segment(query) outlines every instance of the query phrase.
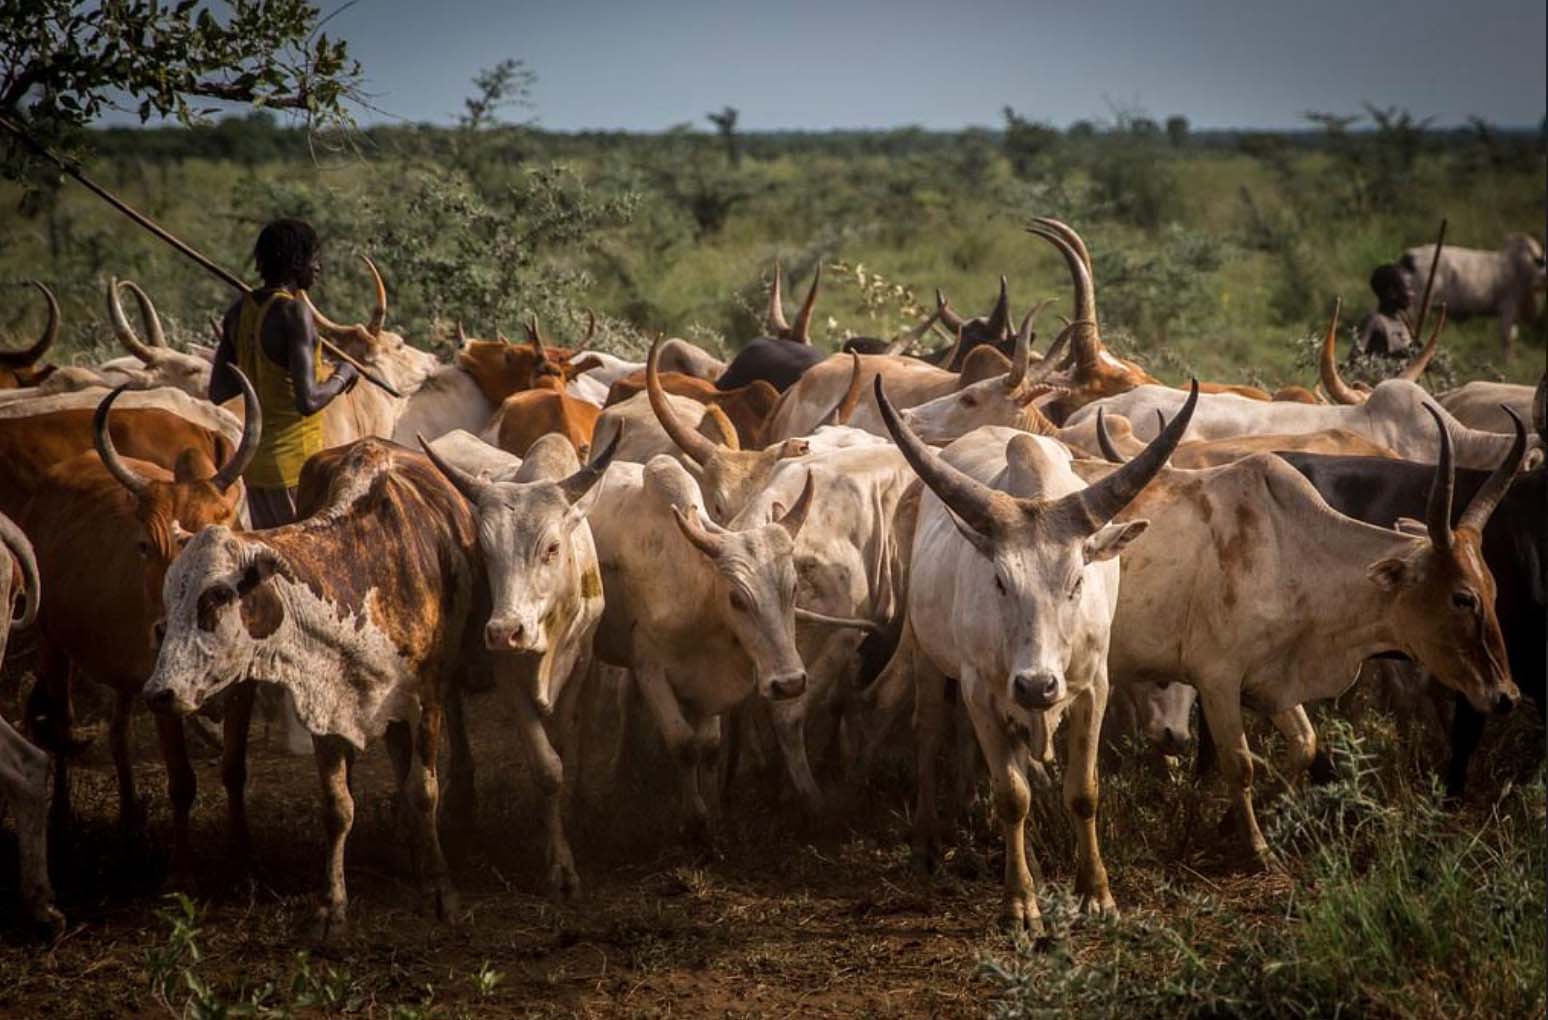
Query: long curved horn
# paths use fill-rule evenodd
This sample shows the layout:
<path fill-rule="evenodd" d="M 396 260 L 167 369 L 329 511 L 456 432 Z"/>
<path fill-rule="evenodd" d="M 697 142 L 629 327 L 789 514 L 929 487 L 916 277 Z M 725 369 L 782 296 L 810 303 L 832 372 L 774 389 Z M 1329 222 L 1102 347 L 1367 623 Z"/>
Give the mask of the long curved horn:
<path fill-rule="evenodd" d="M 788 511 L 781 515 L 775 523 L 784 528 L 792 538 L 796 537 L 806 520 L 813 502 L 815 486 L 813 475 L 808 470 L 802 490 L 796 501 Z"/>
<path fill-rule="evenodd" d="M 960 330 L 964 324 L 964 320 L 951 308 L 948 300 L 938 287 L 936 291 L 937 315 L 940 320 L 950 331 L 954 333 Z"/>
<path fill-rule="evenodd" d="M 1128 505 L 1160 471 L 1186 432 L 1198 402 L 1199 389 L 1196 378 L 1191 385 L 1188 399 L 1169 425 L 1136 456 L 1108 476 L 1085 489 L 1061 498 L 1055 506 L 1058 511 L 1069 515 L 1090 534 L 1104 526 Z"/>
<path fill-rule="evenodd" d="M 230 370 L 236 378 L 242 391 L 244 406 L 243 431 L 236 451 L 211 479 L 211 483 L 222 492 L 228 490 L 247 469 L 256 455 L 262 434 L 262 408 L 255 391 L 250 381 L 240 369 L 231 364 Z"/>
<path fill-rule="evenodd" d="M 920 440 L 901 420 L 885 393 L 882 378 L 879 374 L 874 382 L 874 394 L 885 426 L 903 455 L 915 472 L 949 509 L 973 530 L 986 537 L 994 534 L 996 491 L 946 462 Z"/>
<path fill-rule="evenodd" d="M 456 339 L 459 349 L 465 347 L 469 339 L 461 319 L 456 321 Z"/>
<path fill-rule="evenodd" d="M 595 312 L 588 307 L 586 311 L 588 318 L 588 328 L 584 337 L 580 343 L 571 350 L 572 357 L 585 351 L 593 341 L 597 325 L 597 318 Z"/>
<path fill-rule="evenodd" d="M 1439 338 L 1447 320 L 1447 305 L 1442 301 L 1437 307 L 1437 319 L 1433 330 L 1428 341 L 1421 352 L 1404 368 L 1397 378 L 1418 383 L 1437 349 Z"/>
<path fill-rule="evenodd" d="M 1090 275 L 1094 276 L 1091 257 L 1088 249 L 1080 235 L 1071 227 L 1059 220 L 1049 217 L 1038 217 L 1034 221 L 1051 229 L 1057 233 L 1076 250 Z"/>
<path fill-rule="evenodd" d="M 774 337 L 785 337 L 790 333 L 790 327 L 784 316 L 782 301 L 782 271 L 780 263 L 777 258 L 774 263 L 774 275 L 770 290 L 769 301 L 765 319 L 765 326 Z"/>
<path fill-rule="evenodd" d="M 40 338 L 30 347 L 24 350 L 0 352 L 0 366 L 19 369 L 29 367 L 42 358 L 56 340 L 59 332 L 60 322 L 60 310 L 57 300 L 49 288 L 40 281 L 32 280 L 32 284 L 41 291 L 48 305 L 48 321 Z"/>
<path fill-rule="evenodd" d="M 987 322 L 986 329 L 989 335 L 995 339 L 1001 339 L 1009 334 L 1011 327 L 1011 315 L 1008 294 L 1008 280 L 1002 273 L 1000 280 L 998 296 Z"/>
<path fill-rule="evenodd" d="M 135 282 L 125 279 L 120 285 L 129 289 L 135 300 L 148 336 L 148 346 L 156 348 L 167 348 L 167 344 L 163 327 L 152 301 L 147 293 Z"/>
<path fill-rule="evenodd" d="M 938 310 L 916 327 L 901 333 L 889 343 L 883 353 L 889 356 L 895 356 L 903 353 L 926 334 L 939 318 Z"/>
<path fill-rule="evenodd" d="M 1099 407 L 1096 420 L 1096 432 L 1098 445 L 1103 456 L 1107 461 L 1116 464 L 1125 464 L 1128 460 L 1115 446 L 1110 435 L 1107 430 L 1105 420 L 1105 407 Z"/>
<path fill-rule="evenodd" d="M 672 511 L 680 529 L 687 540 L 707 556 L 713 559 L 719 556 L 723 548 L 724 537 L 706 529 L 700 520 L 697 506 L 690 506 L 686 512 L 673 505 Z"/>
<path fill-rule="evenodd" d="M 789 339 L 802 344 L 810 344 L 810 326 L 816 299 L 819 289 L 822 265 L 819 259 L 814 269 L 814 274 L 808 292 L 792 327 Z"/>
<path fill-rule="evenodd" d="M 320 311 L 312 300 L 310 294 L 303 290 L 301 296 L 307 306 L 319 334 L 328 339 L 337 342 L 346 342 L 357 340 L 368 342 L 373 339 L 366 327 L 360 324 L 346 325 L 331 320 Z"/>
<path fill-rule="evenodd" d="M 1534 430 L 1548 444 L 1548 370 L 1544 374 L 1540 379 L 1534 392 L 1532 407 L 1532 417 Z"/>
<path fill-rule="evenodd" d="M 113 444 L 108 430 L 108 415 L 112 404 L 127 387 L 127 383 L 114 389 L 99 404 L 94 414 L 92 424 L 94 445 L 105 468 L 129 491 L 137 496 L 143 493 L 150 484 L 148 480 L 136 472 L 121 460 Z"/>
<path fill-rule="evenodd" d="M 119 282 L 115 276 L 110 276 L 108 280 L 107 301 L 110 321 L 116 337 L 122 346 L 138 359 L 148 364 L 155 360 L 155 351 L 144 343 L 130 326 L 121 304 L 118 293 Z"/>
<path fill-rule="evenodd" d="M 852 366 L 850 379 L 845 392 L 839 401 L 823 420 L 823 424 L 840 425 L 846 424 L 856 409 L 860 398 L 862 387 L 862 364 L 859 354 L 851 351 Z"/>
<path fill-rule="evenodd" d="M 882 628 L 873 621 L 860 618 L 834 616 L 798 606 L 794 608 L 795 619 L 799 622 L 834 627 L 856 629 L 878 635 L 882 633 Z"/>
<path fill-rule="evenodd" d="M 489 485 L 485 480 L 465 471 L 445 460 L 437 453 L 421 433 L 416 433 L 416 438 L 423 451 L 434 466 L 459 493 L 471 503 L 477 504 Z"/>
<path fill-rule="evenodd" d="M 1099 337 L 1094 292 L 1090 274 L 1078 253 L 1062 236 L 1044 227 L 1036 225 L 1027 228 L 1029 232 L 1046 240 L 1064 256 L 1074 289 L 1072 322 L 1091 324 L 1078 329 L 1072 336 L 1071 350 L 1078 365 L 1089 366 L 1097 361 L 1102 345 Z"/>
<path fill-rule="evenodd" d="M 1515 432 L 1515 440 L 1504 461 L 1492 473 L 1476 493 L 1458 521 L 1457 529 L 1468 528 L 1481 535 L 1487 522 L 1512 483 L 1525 455 L 1526 443 L 1526 427 L 1511 407 L 1501 405 L 1503 410 L 1511 417 Z"/>
<path fill-rule="evenodd" d="M 372 277 L 375 291 L 375 303 L 372 313 L 365 326 L 366 331 L 374 338 L 380 334 L 385 324 L 387 312 L 387 294 L 385 284 L 377 266 L 370 257 L 362 253 L 360 256 L 366 265 Z"/>
<path fill-rule="evenodd" d="M 646 387 L 651 408 L 662 426 L 675 445 L 701 466 L 717 453 L 718 447 L 707 438 L 684 424 L 676 415 L 661 387 L 658 365 L 663 336 L 659 333 L 650 350 L 646 365 Z"/>
<path fill-rule="evenodd" d="M 1455 482 L 1452 439 L 1442 415 L 1427 401 L 1423 406 L 1434 420 L 1439 432 L 1439 455 L 1428 498 L 1426 524 L 1431 541 L 1438 549 L 1451 550 L 1452 544 L 1451 512 Z"/>
<path fill-rule="evenodd" d="M 0 542 L 10 549 L 22 573 L 25 604 L 23 614 L 10 625 L 19 630 L 29 627 L 36 621 L 41 601 L 41 580 L 34 549 L 22 530 L 4 514 L 0 514 Z"/>
<path fill-rule="evenodd" d="M 1324 387 L 1335 403 L 1350 405 L 1359 405 L 1365 402 L 1366 396 L 1345 383 L 1338 371 L 1336 355 L 1337 332 L 1342 303 L 1340 298 L 1335 299 L 1335 305 L 1321 349 L 1319 361 L 1319 374 Z"/>
<path fill-rule="evenodd" d="M 558 483 L 561 490 L 567 501 L 572 505 L 582 497 L 602 478 L 617 452 L 623 431 L 621 426 L 616 430 L 607 446 L 587 464 L 583 465 L 574 473 Z"/>

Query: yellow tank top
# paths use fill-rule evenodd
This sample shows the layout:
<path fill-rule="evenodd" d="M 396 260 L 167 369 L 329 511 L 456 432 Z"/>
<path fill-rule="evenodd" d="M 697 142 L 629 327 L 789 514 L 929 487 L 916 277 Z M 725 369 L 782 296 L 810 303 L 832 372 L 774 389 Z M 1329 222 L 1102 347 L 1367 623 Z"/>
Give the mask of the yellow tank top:
<path fill-rule="evenodd" d="M 257 451 L 243 477 L 249 486 L 268 489 L 293 488 L 298 485 L 302 466 L 309 457 L 323 449 L 322 414 L 302 415 L 296 407 L 293 376 L 288 367 L 277 364 L 262 351 L 261 328 L 267 313 L 276 302 L 294 300 L 294 294 L 278 289 L 261 304 L 251 296 L 245 298 L 236 333 L 237 364 L 252 383 L 262 410 L 262 431 Z M 314 373 L 319 382 L 325 377 L 319 344 L 315 352 Z"/>

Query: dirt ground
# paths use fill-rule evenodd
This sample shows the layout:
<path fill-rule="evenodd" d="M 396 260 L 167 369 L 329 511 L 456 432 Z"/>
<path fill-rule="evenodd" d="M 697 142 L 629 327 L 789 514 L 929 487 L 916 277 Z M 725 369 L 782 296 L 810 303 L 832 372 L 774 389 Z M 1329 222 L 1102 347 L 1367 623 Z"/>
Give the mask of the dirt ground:
<path fill-rule="evenodd" d="M 487 694 L 470 702 L 479 783 L 477 832 L 449 848 L 463 912 L 454 925 L 438 924 L 412 881 L 407 849 L 394 823 L 389 762 L 382 746 L 368 748 L 355 769 L 356 820 L 347 851 L 351 928 L 326 948 L 309 941 L 308 929 L 322 884 L 322 835 L 312 758 L 292 755 L 255 720 L 248 800 L 261 873 L 249 879 L 225 858 L 225 800 L 213 752 L 196 761 L 200 794 L 193 814 L 200 959 L 187 967 L 224 1001 L 279 1001 L 309 973 L 311 998 L 288 993 L 296 1015 L 594 1017 L 981 1017 L 990 993 L 978 967 L 985 954 L 1011 952 L 1012 941 L 994 929 L 1002 855 L 986 806 L 976 805 L 941 871 L 929 876 L 911 863 L 907 842 L 912 773 L 900 759 L 868 790 L 837 795 L 823 819 L 807 819 L 771 779 L 742 774 L 712 851 L 689 850 L 679 837 L 676 804 L 661 753 L 647 735 L 633 738 L 617 789 L 606 804 L 584 804 L 570 830 L 584 887 L 578 900 L 552 904 L 543 888 L 542 845 L 534 800 L 501 697 Z M 163 999 L 151 990 L 149 959 L 169 938 L 164 881 L 172 825 L 149 718 L 136 717 L 137 786 L 149 807 L 145 830 L 127 838 L 117 828 L 113 774 L 101 739 L 74 773 L 75 836 L 54 850 L 56 887 L 71 927 L 50 945 L 17 932 L 14 839 L 0 839 L 0 1017 L 105 1018 L 183 1016 L 189 994 L 180 975 Z M 1116 899 L 1127 917 L 1194 909 L 1199 893 L 1224 896 L 1264 925 L 1282 919 L 1290 879 L 1239 874 L 1204 848 L 1140 854 L 1150 863 L 1129 865 L 1104 834 Z M 1034 814 L 1030 836 L 1042 863 L 1044 912 L 1072 880 L 1068 825 Z M 1075 941 L 1098 934 L 1077 926 Z"/>

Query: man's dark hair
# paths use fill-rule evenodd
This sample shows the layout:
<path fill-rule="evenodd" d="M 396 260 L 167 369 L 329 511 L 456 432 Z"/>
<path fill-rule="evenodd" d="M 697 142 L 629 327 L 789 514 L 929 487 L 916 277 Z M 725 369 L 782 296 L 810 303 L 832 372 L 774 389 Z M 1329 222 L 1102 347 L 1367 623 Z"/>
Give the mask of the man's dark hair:
<path fill-rule="evenodd" d="M 1379 297 L 1383 297 L 1388 293 L 1403 283 L 1403 276 L 1397 265 L 1389 263 L 1377 266 L 1372 273 L 1369 282 L 1371 290 Z"/>
<path fill-rule="evenodd" d="M 254 258 L 256 265 L 266 284 L 277 284 L 300 275 L 308 268 L 320 249 L 320 241 L 315 231 L 308 223 L 295 219 L 283 218 L 269 222 L 260 233 L 254 246 Z"/>

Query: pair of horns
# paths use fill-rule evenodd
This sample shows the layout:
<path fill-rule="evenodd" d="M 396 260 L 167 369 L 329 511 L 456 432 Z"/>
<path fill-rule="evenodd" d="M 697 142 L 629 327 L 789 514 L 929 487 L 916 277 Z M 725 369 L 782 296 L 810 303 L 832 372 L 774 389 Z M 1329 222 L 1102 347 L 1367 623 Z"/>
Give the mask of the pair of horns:
<path fill-rule="evenodd" d="M 1080 236 L 1067 225 L 1057 220 L 1045 217 L 1035 219 L 1026 227 L 1027 231 L 1049 242 L 1064 257 L 1074 288 L 1072 324 L 1081 324 L 1072 333 L 1071 350 L 1076 368 L 1088 368 L 1096 363 L 1103 347 L 1099 333 L 1094 282 L 1089 252 Z"/>
<path fill-rule="evenodd" d="M 255 457 L 262 432 L 262 411 L 256 394 L 249 380 L 235 365 L 227 367 L 235 374 L 242 391 L 244 406 L 243 430 L 237 449 L 209 481 L 220 492 L 226 492 L 242 475 Z M 114 402 L 129 387 L 125 384 L 113 389 L 96 408 L 92 423 L 94 446 L 105 468 L 131 493 L 141 495 L 149 488 L 150 481 L 130 467 L 119 455 L 112 441 L 108 424 L 109 413 Z"/>
<path fill-rule="evenodd" d="M 1426 526 L 1430 539 L 1438 548 L 1450 551 L 1455 530 L 1469 529 L 1480 536 L 1485 525 L 1510 486 L 1525 456 L 1526 432 L 1524 424 L 1511 408 L 1501 405 L 1512 420 L 1515 433 L 1513 444 L 1504 461 L 1490 475 L 1463 512 L 1453 530 L 1450 523 L 1455 483 L 1453 446 L 1445 416 L 1428 402 L 1423 405 L 1438 426 L 1440 444 L 1439 457 L 1428 500 Z"/>
<path fill-rule="evenodd" d="M 997 300 L 986 320 L 985 330 L 996 340 L 1006 339 L 1010 334 L 1011 314 L 1008 293 L 1008 279 L 1001 274 Z M 950 302 L 938 287 L 936 291 L 936 315 L 949 331 L 959 335 L 970 320 L 965 320 L 950 306 Z"/>
<path fill-rule="evenodd" d="M 605 448 L 594 458 L 571 475 L 556 483 L 567 502 L 572 505 L 582 497 L 602 478 L 617 452 L 623 431 L 619 429 Z M 441 457 L 422 434 L 415 433 L 419 444 L 436 469 L 470 502 L 476 505 L 484 494 L 495 484 L 457 467 Z"/>
<path fill-rule="evenodd" d="M 1068 522 L 1084 534 L 1094 534 L 1132 501 L 1165 464 L 1188 427 L 1199 399 L 1196 379 L 1181 413 L 1137 457 L 1095 484 L 1054 501 L 1018 498 L 988 486 L 946 462 L 918 438 L 903 422 L 886 396 L 880 376 L 875 382 L 875 395 L 885 426 L 912 468 L 958 518 L 979 535 L 991 539 L 1002 525 L 1031 517 L 1050 517 Z"/>
<path fill-rule="evenodd" d="M 0 352 L 0 367 L 18 369 L 29 368 L 42 358 L 56 340 L 59 332 L 60 322 L 60 310 L 57 300 L 49 288 L 40 281 L 34 280 L 30 281 L 44 296 L 48 309 L 48 319 L 42 334 L 34 344 L 24 350 Z"/>
<path fill-rule="evenodd" d="M 712 559 L 719 557 L 724 547 L 726 530 L 718 525 L 701 520 L 697 506 L 690 506 L 686 511 L 674 506 L 673 513 L 683 534 L 695 547 Z M 814 496 L 814 479 L 808 471 L 800 496 L 789 510 L 777 516 L 775 522 L 793 538 L 799 533 L 808 515 Z"/>
<path fill-rule="evenodd" d="M 774 264 L 774 278 L 771 286 L 768 309 L 766 315 L 766 328 L 776 337 L 803 344 L 810 344 L 810 326 L 821 277 L 821 261 L 815 266 L 810 287 L 793 326 L 786 322 L 783 309 L 782 288 L 782 269 L 777 259 Z"/>
<path fill-rule="evenodd" d="M 107 302 L 110 321 L 116 337 L 122 346 L 138 359 L 147 364 L 153 363 L 157 358 L 159 350 L 166 348 L 165 334 L 154 305 L 146 292 L 135 283 L 128 280 L 120 281 L 114 276 L 110 276 L 107 285 Z M 150 342 L 142 341 L 130 325 L 120 300 L 119 293 L 120 286 L 129 289 L 136 302 Z"/>
<path fill-rule="evenodd" d="M 377 266 L 369 256 L 361 253 L 360 258 L 365 264 L 372 278 L 375 292 L 375 303 L 370 318 L 365 324 L 345 325 L 330 320 L 319 311 L 306 293 L 302 292 L 319 332 L 328 339 L 335 341 L 362 340 L 369 343 L 378 337 L 385 325 L 387 313 L 387 297 L 385 283 Z"/>
<path fill-rule="evenodd" d="M 1336 354 L 1337 334 L 1342 305 L 1341 298 L 1336 298 L 1334 308 L 1322 345 L 1319 358 L 1319 375 L 1324 388 L 1335 403 L 1350 405 L 1362 404 L 1369 398 L 1369 392 L 1358 389 L 1346 382 L 1339 372 Z M 1439 339 L 1447 320 L 1447 308 L 1444 302 L 1438 305 L 1436 322 L 1428 340 L 1422 349 L 1395 378 L 1417 383 L 1436 352 Z"/>

